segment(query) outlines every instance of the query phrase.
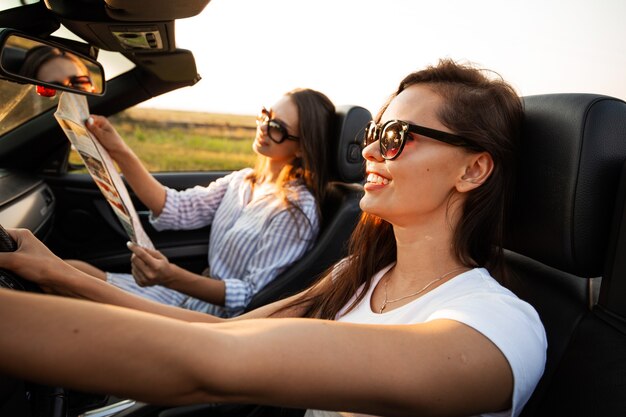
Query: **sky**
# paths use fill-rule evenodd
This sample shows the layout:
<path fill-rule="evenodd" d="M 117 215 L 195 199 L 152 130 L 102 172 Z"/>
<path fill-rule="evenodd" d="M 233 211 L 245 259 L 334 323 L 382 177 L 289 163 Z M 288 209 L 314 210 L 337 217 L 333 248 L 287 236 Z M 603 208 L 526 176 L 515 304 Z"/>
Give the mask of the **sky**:
<path fill-rule="evenodd" d="M 240 114 L 256 114 L 260 106 L 270 106 L 284 93 L 296 87 L 312 88 L 324 92 L 336 105 L 349 104 L 360 105 L 375 113 L 405 75 L 445 58 L 472 63 L 497 72 L 514 86 L 520 95 L 572 92 L 600 93 L 626 100 L 626 0 L 350 0 L 211 0 L 200 15 L 176 21 L 176 47 L 193 50 L 198 71 L 202 78 L 195 86 L 183 88 L 141 104 L 146 107 Z"/>

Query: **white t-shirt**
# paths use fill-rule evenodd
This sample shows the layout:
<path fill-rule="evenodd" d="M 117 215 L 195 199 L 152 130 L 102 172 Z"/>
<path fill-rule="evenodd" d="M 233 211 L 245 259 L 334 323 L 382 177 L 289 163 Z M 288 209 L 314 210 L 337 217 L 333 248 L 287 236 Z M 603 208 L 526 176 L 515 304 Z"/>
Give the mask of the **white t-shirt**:
<path fill-rule="evenodd" d="M 465 324 L 482 333 L 500 349 L 510 364 L 514 379 L 514 387 L 511 409 L 503 412 L 482 414 L 483 417 L 514 417 L 518 415 L 530 397 L 544 370 L 547 344 L 545 331 L 537 313 L 533 307 L 502 286 L 483 268 L 477 268 L 461 274 L 405 305 L 381 314 L 371 311 L 371 295 L 378 282 L 393 265 L 389 265 L 374 276 L 371 286 L 363 300 L 351 312 L 343 314 L 351 302 L 338 313 L 337 321 L 367 324 L 410 324 L 421 323 L 439 319 L 451 319 Z M 342 413 L 314 410 L 308 410 L 304 417 L 354 417 L 363 415 L 351 413 Z"/>

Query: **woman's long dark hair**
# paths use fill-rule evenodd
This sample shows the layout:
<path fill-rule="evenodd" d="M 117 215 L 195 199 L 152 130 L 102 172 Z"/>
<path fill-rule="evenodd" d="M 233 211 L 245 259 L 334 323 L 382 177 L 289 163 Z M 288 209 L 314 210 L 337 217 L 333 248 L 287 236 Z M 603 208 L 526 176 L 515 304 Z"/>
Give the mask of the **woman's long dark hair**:
<path fill-rule="evenodd" d="M 439 120 L 453 132 L 469 139 L 480 146 L 491 155 L 494 162 L 493 172 L 485 183 L 468 193 L 462 208 L 462 215 L 454 231 L 453 248 L 460 261 L 468 267 L 483 266 L 492 269 L 499 267 L 502 258 L 503 226 L 514 178 L 516 151 L 523 111 L 521 101 L 513 88 L 499 77 L 492 77 L 493 73 L 449 60 L 441 60 L 438 64 L 408 75 L 390 97 L 377 116 L 378 121 L 392 100 L 405 89 L 416 84 L 426 84 L 444 99 L 438 113 Z M 349 255 L 342 265 L 332 269 L 332 279 L 324 279 L 310 289 L 290 306 L 304 306 L 306 317 L 315 317 L 332 320 L 357 292 L 360 285 L 365 284 L 365 288 L 349 307 L 348 311 L 361 301 L 371 284 L 371 279 L 377 271 L 396 260 L 396 242 L 391 224 L 376 216 L 364 212 L 349 242 Z"/>
<path fill-rule="evenodd" d="M 63 58 L 72 62 L 81 75 L 87 75 L 90 73 L 84 63 L 73 54 L 64 52 L 57 48 L 45 45 L 41 45 L 30 49 L 27 53 L 19 71 L 20 75 L 31 78 L 39 78 L 39 72 L 44 64 L 55 58 Z"/>

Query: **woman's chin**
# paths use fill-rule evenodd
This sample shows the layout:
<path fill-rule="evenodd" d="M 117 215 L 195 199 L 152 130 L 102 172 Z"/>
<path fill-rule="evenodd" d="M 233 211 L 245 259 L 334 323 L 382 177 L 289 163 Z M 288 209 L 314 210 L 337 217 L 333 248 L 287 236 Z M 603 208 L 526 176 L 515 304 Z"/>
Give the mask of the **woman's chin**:
<path fill-rule="evenodd" d="M 259 155 L 265 155 L 265 150 L 266 146 L 259 142 L 260 141 L 255 140 L 252 145 L 252 148 L 255 153 Z"/>
<path fill-rule="evenodd" d="M 360 201 L 359 205 L 362 211 L 375 216 L 381 217 L 381 206 L 378 201 L 374 198 L 365 194 Z"/>

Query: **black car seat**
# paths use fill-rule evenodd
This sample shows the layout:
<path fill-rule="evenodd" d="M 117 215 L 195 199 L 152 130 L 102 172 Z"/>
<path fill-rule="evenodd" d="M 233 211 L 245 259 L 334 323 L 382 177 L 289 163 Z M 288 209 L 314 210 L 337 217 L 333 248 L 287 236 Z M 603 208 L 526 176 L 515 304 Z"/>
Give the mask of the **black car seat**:
<path fill-rule="evenodd" d="M 356 106 L 337 106 L 336 145 L 330 154 L 331 180 L 327 195 L 322 205 L 322 221 L 320 233 L 316 244 L 305 256 L 267 285 L 253 297 L 246 310 L 248 311 L 301 291 L 313 282 L 315 278 L 332 264 L 346 254 L 346 243 L 360 216 L 359 202 L 363 192 L 361 183 L 364 179 L 364 161 L 361 154 L 361 140 L 365 126 L 371 119 L 371 113 L 362 107 Z"/>
<path fill-rule="evenodd" d="M 509 287 L 536 307 L 545 326 L 548 339 L 547 363 L 543 377 L 521 416 L 626 416 L 626 205 L 626 102 L 611 97 L 587 94 L 555 94 L 524 97 L 525 117 L 514 206 L 506 245 Z"/>

